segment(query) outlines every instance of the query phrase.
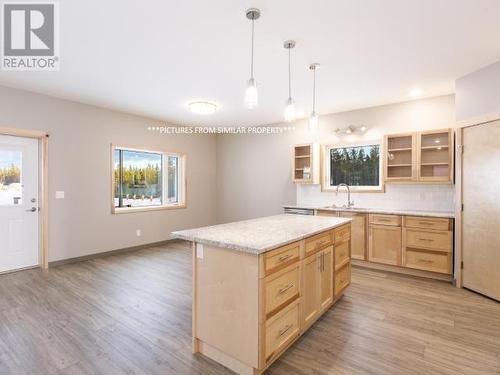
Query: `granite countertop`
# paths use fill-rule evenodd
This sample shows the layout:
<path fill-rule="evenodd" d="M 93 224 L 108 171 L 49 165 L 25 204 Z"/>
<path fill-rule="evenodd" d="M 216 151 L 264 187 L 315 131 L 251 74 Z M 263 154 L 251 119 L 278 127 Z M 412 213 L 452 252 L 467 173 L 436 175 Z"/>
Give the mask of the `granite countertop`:
<path fill-rule="evenodd" d="M 181 239 L 219 247 L 223 247 L 254 254 L 260 254 L 270 250 L 302 239 L 327 230 L 349 223 L 352 219 L 331 217 L 286 214 L 278 215 L 199 228 L 172 232 L 172 238 Z"/>
<path fill-rule="evenodd" d="M 337 207 L 314 206 L 308 205 L 284 205 L 283 208 L 309 209 L 312 210 L 336 211 L 353 212 L 366 213 L 389 214 L 401 215 L 418 216 L 425 216 L 447 218 L 455 218 L 455 212 L 437 211 L 421 210 L 399 209 L 377 208 L 366 208 L 358 207 L 347 209 L 349 208 Z"/>

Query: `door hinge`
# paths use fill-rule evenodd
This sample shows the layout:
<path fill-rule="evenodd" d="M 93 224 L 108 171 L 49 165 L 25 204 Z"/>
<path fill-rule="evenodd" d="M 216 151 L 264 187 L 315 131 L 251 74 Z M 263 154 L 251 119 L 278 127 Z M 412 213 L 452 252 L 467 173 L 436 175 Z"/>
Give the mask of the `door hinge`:
<path fill-rule="evenodd" d="M 460 151 L 460 154 L 463 154 L 464 152 L 464 145 L 459 145 L 457 146 Z"/>
<path fill-rule="evenodd" d="M 461 268 L 463 271 L 464 267 L 464 263 L 465 262 L 461 261 Z"/>
<path fill-rule="evenodd" d="M 462 204 L 461 206 L 461 210 L 463 213 L 464 209 L 464 204 Z"/>

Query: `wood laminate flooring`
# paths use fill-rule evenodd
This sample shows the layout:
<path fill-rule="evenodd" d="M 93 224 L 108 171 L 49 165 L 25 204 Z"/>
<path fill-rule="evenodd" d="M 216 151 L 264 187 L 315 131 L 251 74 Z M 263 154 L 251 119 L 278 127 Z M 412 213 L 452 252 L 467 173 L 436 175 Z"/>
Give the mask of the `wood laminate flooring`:
<path fill-rule="evenodd" d="M 55 267 L 44 273 L 38 269 L 0 275 L 0 374 L 107 374 L 111 375 L 130 374 L 232 374 L 229 370 L 202 356 L 191 354 L 191 255 L 188 243 L 176 242 L 165 246 Z M 500 374 L 500 304 L 468 291 L 457 289 L 446 283 L 354 268 L 352 284 L 344 297 L 331 309 L 268 370 L 270 374 Z"/>

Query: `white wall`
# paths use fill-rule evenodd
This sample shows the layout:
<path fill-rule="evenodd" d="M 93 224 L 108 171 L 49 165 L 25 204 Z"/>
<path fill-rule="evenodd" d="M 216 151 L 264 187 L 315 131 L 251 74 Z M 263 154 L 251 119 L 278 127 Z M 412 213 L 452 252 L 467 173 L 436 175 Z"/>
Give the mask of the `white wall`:
<path fill-rule="evenodd" d="M 357 110 L 323 116 L 320 119 L 320 130 L 316 133 L 310 133 L 307 129 L 307 120 L 302 120 L 294 124 L 296 128 L 294 132 L 281 135 L 226 135 L 217 137 L 217 222 L 224 222 L 280 213 L 282 204 L 321 204 L 344 203 L 344 195 L 336 197 L 334 193 L 321 192 L 319 186 L 297 185 L 292 184 L 292 148 L 294 144 L 316 141 L 322 144 L 356 144 L 357 142 L 382 140 L 386 134 L 455 127 L 455 116 L 454 95 L 439 97 Z M 354 193 L 353 198 L 359 206 L 448 211 L 453 210 L 454 189 L 449 185 L 395 185 L 387 187 L 386 193 Z M 362 136 L 356 135 L 340 138 L 335 135 L 334 129 L 349 125 L 366 125 L 370 129 Z"/>
<path fill-rule="evenodd" d="M 45 130 L 49 133 L 49 261 L 53 261 L 160 241 L 168 239 L 170 231 L 211 224 L 216 221 L 216 136 L 170 135 L 162 136 L 147 130 L 147 126 L 160 123 L 154 120 L 4 87 L 0 87 L 0 127 L 8 127 Z M 112 215 L 110 207 L 111 184 L 110 143 L 160 150 L 173 150 L 187 153 L 187 209 L 182 209 Z M 65 200 L 54 200 L 55 190 L 65 190 Z M 142 229 L 142 237 L 136 237 L 135 229 Z"/>
<path fill-rule="evenodd" d="M 495 63 L 467 75 L 461 78 L 456 81 L 456 117 L 457 121 L 472 121 L 476 120 L 480 122 L 487 118 L 490 120 L 500 118 L 500 62 Z"/>

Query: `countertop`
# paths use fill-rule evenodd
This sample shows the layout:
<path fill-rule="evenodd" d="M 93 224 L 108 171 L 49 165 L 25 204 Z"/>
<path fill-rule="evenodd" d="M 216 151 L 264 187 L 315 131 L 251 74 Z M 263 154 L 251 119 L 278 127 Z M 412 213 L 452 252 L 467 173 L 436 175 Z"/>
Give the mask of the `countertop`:
<path fill-rule="evenodd" d="M 181 239 L 219 247 L 228 248 L 257 255 L 278 247 L 297 241 L 321 232 L 349 223 L 352 219 L 344 218 L 287 214 L 272 216 L 205 227 L 172 232 L 172 238 Z"/>
<path fill-rule="evenodd" d="M 455 216 L 454 212 L 439 211 L 417 210 L 392 209 L 378 208 L 369 208 L 355 207 L 350 209 L 339 207 L 311 206 L 309 205 L 284 205 L 283 208 L 309 209 L 313 210 L 334 211 L 353 212 L 366 213 L 389 214 L 401 215 L 418 216 L 440 217 L 443 218 L 454 218 Z"/>

